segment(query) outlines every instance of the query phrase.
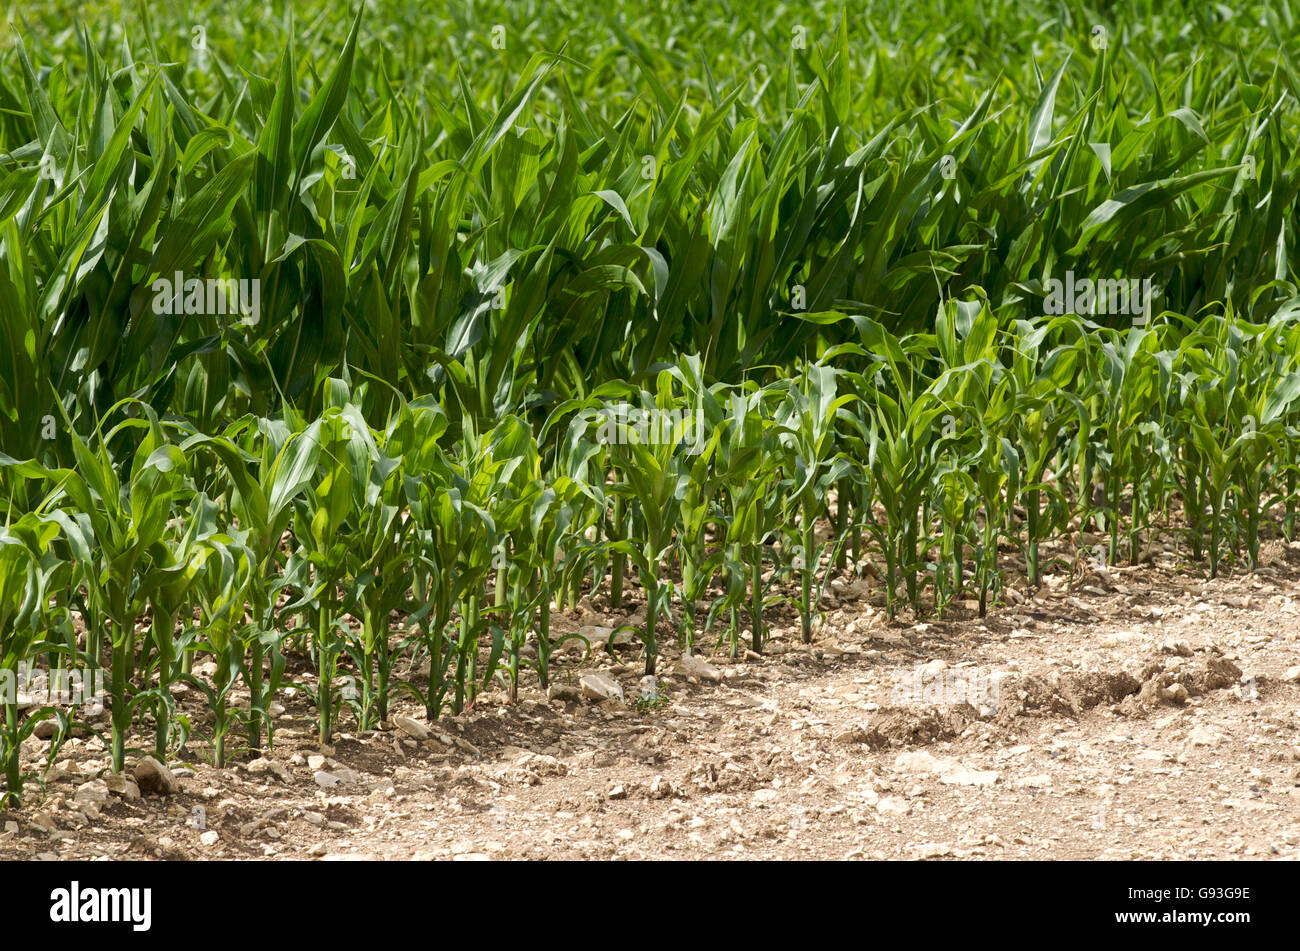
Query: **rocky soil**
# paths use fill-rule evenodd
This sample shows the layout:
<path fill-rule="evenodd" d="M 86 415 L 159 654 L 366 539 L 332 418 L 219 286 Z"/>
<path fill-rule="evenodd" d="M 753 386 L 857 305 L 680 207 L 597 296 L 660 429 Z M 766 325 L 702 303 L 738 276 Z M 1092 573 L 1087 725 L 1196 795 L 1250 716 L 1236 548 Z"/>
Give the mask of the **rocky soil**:
<path fill-rule="evenodd" d="M 645 690 L 638 645 L 584 659 L 576 648 L 567 655 L 551 697 L 526 688 L 513 705 L 500 690 L 480 696 L 473 710 L 428 726 L 411 704 L 396 709 L 385 729 L 316 747 L 309 703 L 291 690 L 280 701 L 274 752 L 218 770 L 206 762 L 201 697 L 180 698 L 195 727 L 184 763 L 143 767 L 132 781 L 107 775 L 108 755 L 99 736 L 70 739 L 22 809 L 0 814 L 0 859 L 503 859 L 802 858 L 860 859 L 1055 858 L 1118 859 L 1296 858 L 1300 849 L 1300 546 L 1273 542 L 1258 572 L 1211 581 L 1167 551 L 1134 568 L 1057 571 L 1029 598 L 1015 588 L 982 620 L 965 604 L 943 619 L 887 618 L 866 581 L 835 582 L 814 644 L 799 643 L 797 618 L 784 616 L 765 655 L 662 656 L 655 703 L 636 702 Z M 600 600 L 566 619 L 571 629 L 615 626 L 624 619 L 599 610 Z M 49 740 L 33 737 L 26 747 L 35 769 Z"/>

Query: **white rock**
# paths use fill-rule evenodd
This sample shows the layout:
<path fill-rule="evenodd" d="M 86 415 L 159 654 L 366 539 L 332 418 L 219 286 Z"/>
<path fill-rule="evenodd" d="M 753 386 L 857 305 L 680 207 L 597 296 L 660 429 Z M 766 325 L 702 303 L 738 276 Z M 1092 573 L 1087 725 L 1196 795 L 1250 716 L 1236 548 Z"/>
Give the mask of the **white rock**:
<path fill-rule="evenodd" d="M 334 788 L 338 786 L 343 782 L 342 778 L 329 772 L 318 770 L 314 774 L 314 782 L 319 786 L 323 788 Z"/>
<path fill-rule="evenodd" d="M 683 676 L 695 677 L 701 680 L 717 683 L 722 681 L 722 674 L 714 667 L 696 655 L 684 655 L 677 661 L 676 671 Z"/>
<path fill-rule="evenodd" d="M 1032 776 L 1022 777 L 1015 780 L 1014 785 L 1019 788 L 1047 788 L 1052 786 L 1052 780 L 1050 776 L 1046 774 L 1041 774 Z"/>
<path fill-rule="evenodd" d="M 999 775 L 997 771 L 983 771 L 960 768 L 940 776 L 940 782 L 949 785 L 976 786 L 990 786 L 997 782 Z"/>
<path fill-rule="evenodd" d="M 108 799 L 110 790 L 108 785 L 105 781 L 96 779 L 80 785 L 75 792 L 73 800 L 88 802 L 105 803 Z"/>
<path fill-rule="evenodd" d="M 876 804 L 877 812 L 881 814 L 901 815 L 905 815 L 910 811 L 911 805 L 907 800 L 902 797 L 896 796 L 887 796 L 880 799 Z"/>
<path fill-rule="evenodd" d="M 958 765 L 954 760 L 945 758 L 941 759 L 924 750 L 904 751 L 896 757 L 894 767 L 898 771 L 910 773 L 939 773 L 948 772 L 956 769 Z"/>
<path fill-rule="evenodd" d="M 418 740 L 423 740 L 427 739 L 429 735 L 429 731 L 426 725 L 412 718 L 404 716 L 396 716 L 393 722 L 401 731 Z"/>
<path fill-rule="evenodd" d="M 1282 679 L 1286 682 L 1293 683 L 1300 682 L 1300 665 L 1289 667 L 1285 672 Z"/>
<path fill-rule="evenodd" d="M 624 692 L 622 686 L 610 676 L 600 673 L 588 673 L 581 676 L 579 684 L 584 696 L 597 701 L 616 699 L 621 702 L 625 700 Z"/>
<path fill-rule="evenodd" d="M 594 650 L 602 649 L 608 644 L 610 636 L 614 634 L 614 628 L 610 627 L 591 625 L 587 625 L 580 628 L 577 633 L 588 640 Z M 629 630 L 625 630 L 614 636 L 614 644 L 615 648 L 632 646 L 637 640 L 635 633 Z"/>

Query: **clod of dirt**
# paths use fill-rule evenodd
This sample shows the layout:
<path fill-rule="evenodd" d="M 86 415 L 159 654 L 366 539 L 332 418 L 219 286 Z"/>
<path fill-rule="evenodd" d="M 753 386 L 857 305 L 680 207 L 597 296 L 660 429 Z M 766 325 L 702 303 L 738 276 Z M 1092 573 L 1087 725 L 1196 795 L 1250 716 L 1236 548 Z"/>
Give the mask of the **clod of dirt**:
<path fill-rule="evenodd" d="M 1003 698 L 999 702 L 998 721 L 1005 724 L 1015 717 L 1040 712 L 1076 717 L 1087 710 L 1104 703 L 1116 703 L 1137 692 L 1141 686 L 1140 680 L 1126 673 L 1083 672 L 1063 674 L 1056 685 L 1039 676 L 1030 676 L 1014 683 L 1007 682 L 1002 685 Z"/>
<path fill-rule="evenodd" d="M 1183 703 L 1187 697 L 1197 697 L 1211 691 L 1230 688 L 1240 682 L 1241 670 L 1231 662 L 1221 657 L 1210 657 L 1198 668 L 1161 669 L 1152 671 L 1135 694 L 1126 698 L 1120 708 L 1120 712 L 1127 716 L 1136 716 L 1148 711 L 1164 702 Z"/>
<path fill-rule="evenodd" d="M 582 694 L 578 688 L 569 685 L 551 684 L 547 691 L 547 695 L 548 699 L 565 703 L 577 703 L 581 702 Z"/>
<path fill-rule="evenodd" d="M 940 708 L 924 708 L 920 710 L 886 710 L 877 715 L 862 732 L 862 737 L 859 741 L 874 750 L 889 746 L 923 745 L 958 736 L 972 723 L 980 719 L 978 711 L 969 703 Z"/>

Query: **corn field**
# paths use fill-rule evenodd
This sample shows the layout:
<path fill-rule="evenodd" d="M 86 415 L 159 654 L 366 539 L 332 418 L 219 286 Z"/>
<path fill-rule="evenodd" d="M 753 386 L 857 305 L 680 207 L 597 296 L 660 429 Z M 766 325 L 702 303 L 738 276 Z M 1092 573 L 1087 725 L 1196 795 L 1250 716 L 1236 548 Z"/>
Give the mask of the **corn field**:
<path fill-rule="evenodd" d="M 1267 539 L 1295 538 L 1300 474 L 1300 305 L 1295 264 L 1300 172 L 1295 4 L 1133 4 L 1127 22 L 1107 5 L 1027 0 L 915 4 L 646 5 L 476 2 L 433 11 L 397 0 L 356 7 L 196 1 L 182 12 L 107 2 L 15 11 L 0 39 L 0 677 L 3 802 L 21 801 L 20 745 L 47 718 L 67 737 L 76 715 L 5 690 L 21 670 L 72 667 L 102 676 L 114 772 L 136 753 L 171 759 L 195 739 L 172 694 L 183 683 L 206 698 L 205 740 L 216 764 L 275 742 L 269 704 L 290 684 L 310 694 L 323 745 L 340 727 L 373 730 L 399 700 L 417 702 L 431 720 L 463 712 L 489 687 L 548 689 L 566 627 L 551 622 L 586 597 L 645 607 L 634 633 L 648 675 L 663 650 L 762 653 L 773 617 L 791 611 L 806 642 L 817 637 L 823 590 L 832 578 L 863 578 L 888 614 L 936 615 L 999 603 L 1011 572 L 1038 585 L 1047 541 L 1103 539 L 1080 557 L 1136 565 L 1156 527 L 1178 526 L 1186 563 L 1210 575 L 1252 569 Z"/>

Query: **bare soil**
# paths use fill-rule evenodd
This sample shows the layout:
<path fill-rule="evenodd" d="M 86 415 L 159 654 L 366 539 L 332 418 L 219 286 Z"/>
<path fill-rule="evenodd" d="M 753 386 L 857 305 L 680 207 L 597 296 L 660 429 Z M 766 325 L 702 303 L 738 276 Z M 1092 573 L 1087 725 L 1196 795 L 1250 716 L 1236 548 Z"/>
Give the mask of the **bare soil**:
<path fill-rule="evenodd" d="M 21 809 L 0 814 L 0 859 L 332 859 L 981 858 L 1136 859 L 1297 858 L 1300 850 L 1300 545 L 1270 542 L 1257 572 L 1211 581 L 1167 547 L 1138 567 L 1065 571 L 1063 560 L 1030 597 L 1013 586 L 983 620 L 965 603 L 942 619 L 886 618 L 875 585 L 838 580 L 827 593 L 825 618 L 811 646 L 800 643 L 797 618 L 785 611 L 763 656 L 700 652 L 711 667 L 685 675 L 673 648 L 661 657 L 658 706 L 553 699 L 526 687 L 513 705 L 499 689 L 480 696 L 472 710 L 440 720 L 421 741 L 393 725 L 317 749 L 310 704 L 299 694 L 282 695 L 274 750 L 264 759 L 217 769 L 205 762 L 203 703 L 196 691 L 178 701 L 195 725 L 175 796 L 95 799 L 109 760 L 100 737 L 72 739 Z M 594 669 L 618 679 L 630 701 L 640 694 L 643 661 L 635 644 L 617 655 L 565 653 L 556 679 L 569 685 Z M 561 630 L 621 624 L 598 600 L 560 619 Z M 49 745 L 33 737 L 27 748 L 34 769 Z M 421 718 L 423 712 L 404 702 L 390 715 Z"/>

